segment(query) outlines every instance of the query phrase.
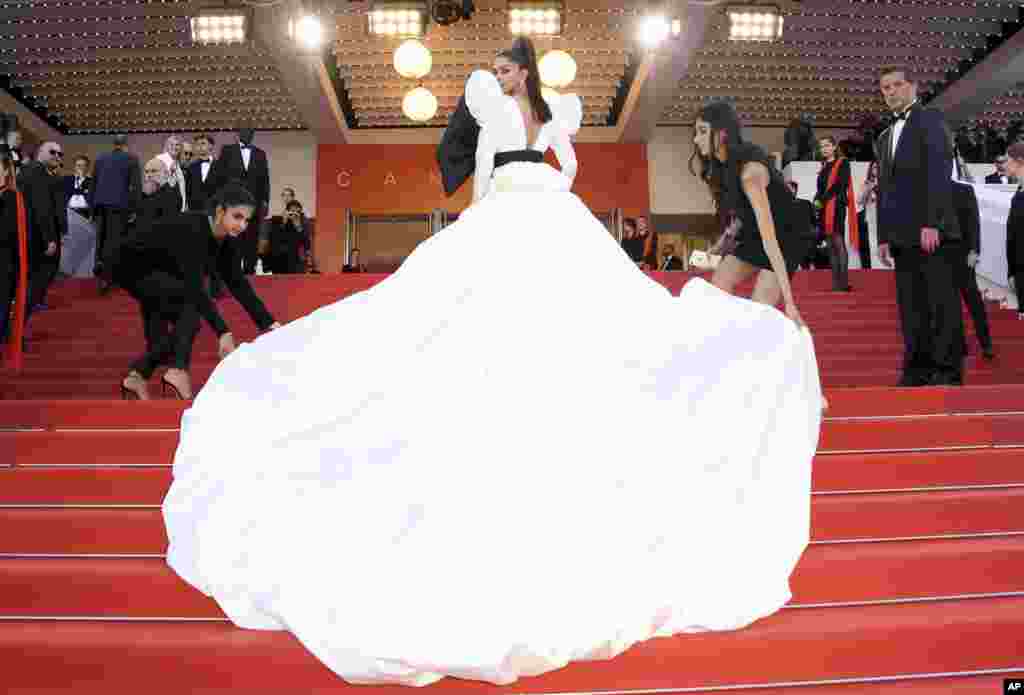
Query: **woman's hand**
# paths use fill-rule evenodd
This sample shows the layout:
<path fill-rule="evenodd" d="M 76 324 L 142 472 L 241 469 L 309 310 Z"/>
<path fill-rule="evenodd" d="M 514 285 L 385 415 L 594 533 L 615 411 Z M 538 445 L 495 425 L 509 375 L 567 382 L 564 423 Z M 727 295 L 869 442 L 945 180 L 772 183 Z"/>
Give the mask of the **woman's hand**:
<path fill-rule="evenodd" d="M 226 357 L 236 349 L 236 345 L 233 336 L 231 332 L 226 332 L 219 337 L 219 357 L 222 359 Z"/>

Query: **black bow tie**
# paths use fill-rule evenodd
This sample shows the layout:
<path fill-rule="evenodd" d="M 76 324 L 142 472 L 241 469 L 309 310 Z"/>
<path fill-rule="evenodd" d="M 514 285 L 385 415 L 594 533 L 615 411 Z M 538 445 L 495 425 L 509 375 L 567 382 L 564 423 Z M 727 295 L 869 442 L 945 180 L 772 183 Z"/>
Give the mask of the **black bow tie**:
<path fill-rule="evenodd" d="M 241 146 L 240 144 L 240 149 L 245 150 L 250 148 L 250 145 L 246 145 L 242 144 Z"/>
<path fill-rule="evenodd" d="M 909 117 L 909 109 L 908 109 L 898 114 L 893 114 L 893 121 L 894 123 L 898 121 L 905 120 Z"/>

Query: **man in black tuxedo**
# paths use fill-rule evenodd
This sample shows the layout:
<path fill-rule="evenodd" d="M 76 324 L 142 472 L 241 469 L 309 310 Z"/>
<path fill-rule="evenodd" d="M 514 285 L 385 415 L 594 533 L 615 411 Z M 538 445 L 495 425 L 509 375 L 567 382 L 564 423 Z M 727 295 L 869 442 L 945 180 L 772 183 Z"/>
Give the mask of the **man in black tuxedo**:
<path fill-rule="evenodd" d="M 238 130 L 238 143 L 223 146 L 220 155 L 215 161 L 207 178 L 212 192 L 216 192 L 233 180 L 244 186 L 255 198 L 257 206 L 247 229 L 238 239 L 242 249 L 244 273 L 249 274 L 255 273 L 259 231 L 266 216 L 269 205 L 270 182 L 268 161 L 265 151 L 252 145 L 254 132 L 250 127 Z"/>
<path fill-rule="evenodd" d="M 994 160 L 995 172 L 986 176 L 985 181 L 986 184 L 1015 184 L 1019 182 L 1007 173 L 1006 169 L 1008 158 L 1006 154 L 999 156 Z"/>
<path fill-rule="evenodd" d="M 673 244 L 666 244 L 663 250 L 663 259 L 659 271 L 679 271 L 683 270 L 683 264 L 681 259 L 675 255 L 674 251 L 675 251 Z"/>
<path fill-rule="evenodd" d="M 90 213 L 88 201 L 93 185 L 93 178 L 87 174 L 91 160 L 85 155 L 80 155 L 75 158 L 73 174 L 63 177 L 64 194 L 67 207 L 74 210 L 85 217 L 89 217 Z"/>
<path fill-rule="evenodd" d="M 961 384 L 964 339 L 960 302 L 954 276 L 954 264 L 959 257 L 957 251 L 961 235 L 952 203 L 952 152 L 941 112 L 920 105 L 917 100 L 917 85 L 908 71 L 900 66 L 883 68 L 880 72 L 880 86 L 884 99 L 894 115 L 893 122 L 876 143 L 879 166 L 878 222 L 879 255 L 884 265 L 895 265 L 898 303 L 905 348 L 901 386 L 942 385 Z"/>
<path fill-rule="evenodd" d="M 45 142 L 36 153 L 36 160 L 23 164 L 17 179 L 19 188 L 23 191 L 28 207 L 30 237 L 28 241 L 29 273 L 29 286 L 28 307 L 30 312 L 43 304 L 48 288 L 58 273 L 62 240 L 67 228 L 67 216 L 63 185 L 59 172 L 63 162 L 63 149 L 57 142 Z"/>
<path fill-rule="evenodd" d="M 954 260 L 954 279 L 958 290 L 971 315 L 984 360 L 992 360 L 994 356 L 992 339 L 985 306 L 977 282 L 975 268 L 980 256 L 980 245 L 981 241 L 979 208 L 974 188 L 970 183 L 964 182 L 968 174 L 958 159 L 956 166 L 956 177 L 953 181 L 953 204 L 963 239 L 955 245 L 957 254 Z M 968 351 L 965 343 L 964 354 Z"/>
<path fill-rule="evenodd" d="M 195 157 L 185 171 L 186 186 L 188 201 L 188 209 L 192 211 L 201 212 L 206 209 L 206 204 L 216 191 L 212 189 L 210 175 L 213 165 L 213 155 L 214 141 L 213 137 L 207 134 L 196 135 L 193 141 Z"/>
<path fill-rule="evenodd" d="M 96 267 L 93 272 L 99 280 L 101 293 L 110 287 L 109 263 L 124 239 L 131 218 L 139 204 L 142 187 L 140 162 L 136 156 L 126 151 L 127 136 L 119 134 L 114 137 L 112 151 L 100 155 L 97 159 L 94 171 L 94 184 L 89 201 L 97 227 Z"/>

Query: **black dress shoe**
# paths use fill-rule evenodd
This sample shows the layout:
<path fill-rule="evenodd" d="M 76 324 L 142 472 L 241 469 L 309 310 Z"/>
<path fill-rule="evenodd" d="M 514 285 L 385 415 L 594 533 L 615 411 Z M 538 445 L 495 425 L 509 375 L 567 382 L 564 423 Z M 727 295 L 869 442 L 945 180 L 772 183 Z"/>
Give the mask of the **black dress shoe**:
<path fill-rule="evenodd" d="M 937 372 L 932 376 L 931 383 L 932 385 L 941 386 L 962 386 L 963 384 L 962 374 L 954 372 Z"/>
<path fill-rule="evenodd" d="M 902 375 L 900 380 L 897 385 L 899 387 L 919 387 L 927 385 L 930 383 L 929 378 L 920 374 L 904 372 Z"/>

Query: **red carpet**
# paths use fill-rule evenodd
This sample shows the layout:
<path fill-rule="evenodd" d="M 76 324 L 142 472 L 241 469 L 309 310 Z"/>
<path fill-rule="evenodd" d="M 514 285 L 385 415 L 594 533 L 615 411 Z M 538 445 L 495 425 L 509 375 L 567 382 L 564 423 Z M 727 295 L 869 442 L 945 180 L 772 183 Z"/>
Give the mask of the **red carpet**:
<path fill-rule="evenodd" d="M 964 388 L 890 389 L 898 376 L 900 343 L 890 274 L 854 273 L 856 293 L 827 293 L 827 274 L 798 274 L 796 295 L 812 328 L 831 402 L 814 465 L 811 544 L 793 576 L 791 606 L 743 631 L 652 640 L 609 662 L 579 664 L 505 688 L 448 680 L 425 689 L 430 693 L 647 693 L 739 691 L 752 694 L 827 695 L 950 693 L 1001 693 L 1004 676 L 1024 676 L 1024 326 L 1012 314 L 989 308 L 999 357 L 992 364 L 970 357 Z M 4 693 L 80 693 L 84 695 L 191 693 L 411 693 L 407 688 L 347 686 L 325 669 L 288 634 L 238 630 L 226 622 L 217 605 L 180 581 L 162 561 L 166 543 L 159 507 L 168 485 L 182 404 L 167 400 L 144 404 L 115 401 L 117 380 L 142 342 L 134 306 L 123 294 L 99 299 L 85 283 L 69 283 L 55 290 L 48 310 L 31 327 L 24 374 L 0 377 L 0 495 L 0 684 Z M 380 278 L 348 277 L 258 279 L 259 289 L 277 313 L 294 317 Z M 205 328 L 197 347 L 197 383 L 214 367 L 214 340 Z M 221 304 L 243 339 L 253 332 L 232 301 Z M 677 273 L 664 281 L 676 290 L 685 278 Z"/>

